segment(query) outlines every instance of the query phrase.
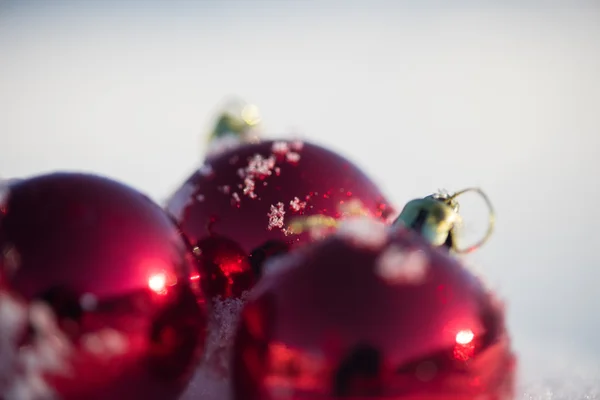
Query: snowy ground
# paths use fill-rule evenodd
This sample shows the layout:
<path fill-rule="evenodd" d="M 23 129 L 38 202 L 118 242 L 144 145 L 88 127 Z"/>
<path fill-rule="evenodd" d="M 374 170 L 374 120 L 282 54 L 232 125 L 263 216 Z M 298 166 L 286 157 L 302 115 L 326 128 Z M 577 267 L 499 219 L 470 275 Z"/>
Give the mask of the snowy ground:
<path fill-rule="evenodd" d="M 519 355 L 520 372 L 518 391 L 515 400 L 600 400 L 600 363 L 582 355 L 576 356 L 574 352 L 565 352 L 552 345 L 536 343 L 523 346 L 516 351 Z M 241 300 L 216 301 L 215 311 L 217 316 L 212 322 L 212 333 L 208 339 L 207 354 L 181 400 L 227 400 L 230 395 L 230 383 L 227 377 L 226 361 L 238 314 L 243 304 Z"/>

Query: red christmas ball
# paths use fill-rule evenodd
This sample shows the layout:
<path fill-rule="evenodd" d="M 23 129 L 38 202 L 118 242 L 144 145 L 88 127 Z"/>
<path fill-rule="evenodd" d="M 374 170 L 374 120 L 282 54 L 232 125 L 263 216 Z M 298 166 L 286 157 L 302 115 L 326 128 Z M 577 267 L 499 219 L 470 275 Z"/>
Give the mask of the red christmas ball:
<path fill-rule="evenodd" d="M 52 394 L 64 399 L 156 399 L 175 398 L 184 390 L 203 348 L 206 325 L 206 312 L 202 293 L 189 282 L 195 267 L 190 247 L 184 243 L 175 225 L 163 210 L 148 198 L 131 188 L 104 178 L 84 174 L 58 173 L 10 183 L 0 211 L 0 328 L 3 338 L 0 347 L 0 390 L 4 398 L 49 398 Z"/>
<path fill-rule="evenodd" d="M 208 159 L 202 167 L 192 175 L 172 197 L 165 208 L 174 216 L 182 231 L 197 248 L 197 254 L 203 254 L 206 250 L 203 241 L 211 237 L 218 237 L 236 244 L 243 253 L 250 257 L 250 263 L 242 263 L 232 272 L 227 271 L 228 263 L 221 264 L 205 259 L 202 275 L 217 276 L 215 264 L 221 265 L 221 275 L 229 278 L 216 280 L 238 286 L 232 291 L 221 283 L 211 286 L 211 280 L 205 280 L 207 294 L 211 296 L 226 296 L 242 288 L 249 289 L 252 281 L 248 277 L 254 268 L 255 276 L 260 274 L 261 265 L 273 249 L 278 248 L 277 253 L 298 244 L 312 241 L 307 232 L 293 232 L 289 224 L 299 217 L 322 215 L 329 218 L 338 219 L 360 207 L 360 211 L 381 219 L 388 217 L 392 210 L 380 190 L 357 166 L 338 154 L 317 145 L 295 141 L 266 141 L 255 144 L 245 144 Z M 243 281 L 244 285 L 237 285 L 237 277 Z"/>
<path fill-rule="evenodd" d="M 267 265 L 266 275 L 255 288 L 245 306 L 235 340 L 232 373 L 235 400 L 366 399 L 436 399 L 471 400 L 484 398 L 494 400 L 512 398 L 514 359 L 505 327 L 502 307 L 480 281 L 445 251 L 432 248 L 414 233 L 404 230 L 387 233 L 384 226 L 363 221 L 349 221 L 341 224 L 338 232 L 318 243 L 295 250 Z"/>

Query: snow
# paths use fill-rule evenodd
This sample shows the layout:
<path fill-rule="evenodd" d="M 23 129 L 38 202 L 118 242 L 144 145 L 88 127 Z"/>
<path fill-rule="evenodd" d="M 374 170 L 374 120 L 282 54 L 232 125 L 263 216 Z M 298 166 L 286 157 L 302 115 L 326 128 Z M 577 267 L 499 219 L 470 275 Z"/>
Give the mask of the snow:
<path fill-rule="evenodd" d="M 256 154 L 249 158 L 247 167 L 242 170 L 238 170 L 238 174 L 244 181 L 243 193 L 253 199 L 258 198 L 254 191 L 256 187 L 256 180 L 262 180 L 273 174 L 272 173 L 276 161 L 275 156 L 272 155 L 266 158 L 259 154 Z"/>
<path fill-rule="evenodd" d="M 286 155 L 289 150 L 288 143 L 284 141 L 275 141 L 272 146 L 272 152 L 277 155 Z"/>
<path fill-rule="evenodd" d="M 411 250 L 407 251 L 399 246 L 392 244 L 383 251 L 377 261 L 376 270 L 379 276 L 386 282 L 390 284 L 404 284 L 417 285 L 423 282 L 427 274 L 429 266 L 429 261 L 427 256 L 422 250 Z"/>
<path fill-rule="evenodd" d="M 5 400 L 35 400 L 52 398 L 53 394 L 52 388 L 45 383 L 43 377 L 44 373 L 63 374 L 73 373 L 68 369 L 66 360 L 71 350 L 70 342 L 56 325 L 53 313 L 45 303 L 39 302 L 33 302 L 28 307 L 7 293 L 1 293 L 0 298 L 0 353 L 2 355 L 0 362 L 0 390 Z M 24 347 L 18 347 L 17 343 L 20 335 L 29 324 L 37 333 L 30 344 Z"/>
<path fill-rule="evenodd" d="M 250 292 L 246 292 L 239 298 L 222 299 L 218 297 L 213 300 L 213 307 L 209 325 L 209 332 L 206 343 L 205 354 L 198 369 L 182 399 L 225 400 L 230 396 L 230 370 L 228 364 L 231 354 L 234 336 L 240 313 Z"/>
<path fill-rule="evenodd" d="M 284 229 L 284 217 L 285 213 L 284 208 L 284 204 L 280 202 L 275 205 L 270 205 L 270 211 L 268 214 L 269 220 L 267 228 L 271 230 L 274 228 Z"/>
<path fill-rule="evenodd" d="M 344 239 L 348 240 L 353 244 L 359 247 L 367 248 L 377 250 L 384 246 L 388 239 L 387 232 L 387 228 L 385 224 L 369 217 L 352 217 L 341 220 L 335 234 Z"/>
<path fill-rule="evenodd" d="M 302 202 L 298 197 L 294 197 L 294 199 L 290 201 L 290 208 L 295 212 L 299 212 L 305 209 L 307 204 L 306 202 Z"/>
<path fill-rule="evenodd" d="M 525 356 L 528 365 L 520 369 L 520 379 L 514 400 L 600 400 L 600 363 L 587 363 L 573 354 L 548 351 L 552 346 L 544 345 L 542 351 L 533 351 L 532 346 L 523 346 Z M 182 399 L 187 400 L 197 399 L 204 400 L 230 400 L 231 393 L 229 375 L 207 363 L 207 359 L 215 358 L 208 354 L 201 364 Z M 214 354 L 225 349 L 221 354 L 221 360 L 225 360 L 224 356 L 231 347 L 235 327 L 244 300 L 228 300 L 217 304 L 215 311 L 217 315 L 212 322 L 213 330 L 218 327 L 208 338 L 207 347 L 209 354 Z M 275 273 L 283 268 L 291 268 L 303 259 L 299 253 L 275 258 L 266 265 L 265 272 L 270 274 Z"/>
<path fill-rule="evenodd" d="M 286 159 L 289 163 L 296 164 L 300 161 L 300 154 L 295 152 L 288 152 L 286 155 Z"/>

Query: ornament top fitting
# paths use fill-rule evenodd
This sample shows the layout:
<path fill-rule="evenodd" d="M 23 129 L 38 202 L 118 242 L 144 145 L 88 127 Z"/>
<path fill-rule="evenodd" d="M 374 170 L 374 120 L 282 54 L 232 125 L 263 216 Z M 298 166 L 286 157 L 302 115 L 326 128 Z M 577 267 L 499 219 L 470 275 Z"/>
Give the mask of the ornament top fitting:
<path fill-rule="evenodd" d="M 393 226 L 404 226 L 419 233 L 434 246 L 438 247 L 443 246 L 455 253 L 461 254 L 473 252 L 485 244 L 493 233 L 495 222 L 495 211 L 488 196 L 479 188 L 468 188 L 452 194 L 444 193 L 439 193 L 413 200 L 407 203 L 397 219 L 393 222 Z M 469 192 L 477 193 L 484 201 L 488 209 L 488 228 L 483 237 L 473 245 L 462 248 L 458 243 L 457 227 L 462 224 L 462 218 L 459 212 L 459 203 L 455 200 L 460 196 Z"/>
<path fill-rule="evenodd" d="M 252 142 L 258 140 L 259 136 L 257 130 L 262 120 L 259 108 L 256 105 L 248 103 L 240 99 L 235 98 L 228 100 L 220 110 L 208 136 L 209 143 L 227 136 L 235 137 L 242 142 Z"/>

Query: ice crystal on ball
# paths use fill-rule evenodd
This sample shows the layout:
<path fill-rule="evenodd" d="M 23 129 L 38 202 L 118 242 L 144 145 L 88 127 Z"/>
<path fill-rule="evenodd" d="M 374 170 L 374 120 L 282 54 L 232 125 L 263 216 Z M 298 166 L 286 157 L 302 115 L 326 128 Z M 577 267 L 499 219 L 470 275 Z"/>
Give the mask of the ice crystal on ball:
<path fill-rule="evenodd" d="M 291 210 L 296 211 L 294 212 L 299 212 L 305 209 L 307 204 L 307 202 L 302 202 L 298 197 L 294 197 L 294 199 L 290 201 L 290 206 Z"/>
<path fill-rule="evenodd" d="M 280 202 L 275 205 L 270 205 L 270 211 L 268 214 L 269 219 L 268 228 L 270 231 L 274 228 L 278 228 L 280 229 L 284 227 L 284 217 L 285 213 L 284 208 L 284 204 Z"/>
<path fill-rule="evenodd" d="M 284 141 L 275 141 L 277 142 L 273 142 L 272 148 L 272 152 L 277 155 L 283 155 L 287 154 L 289 150 L 288 143 Z"/>
<path fill-rule="evenodd" d="M 297 164 L 300 160 L 300 154 L 295 152 L 288 152 L 286 155 L 286 161 L 290 162 L 288 163 Z"/>
<path fill-rule="evenodd" d="M 238 170 L 238 175 L 244 179 L 243 193 L 252 199 L 257 198 L 255 191 L 257 180 L 262 180 L 271 175 L 275 165 L 275 157 L 272 156 L 265 158 L 259 154 L 255 154 L 253 157 L 249 158 L 247 167 L 244 169 Z"/>
<path fill-rule="evenodd" d="M 240 207 L 241 199 L 238 193 L 236 192 L 235 191 L 232 195 L 232 199 L 231 201 L 232 205 L 233 205 L 238 208 Z"/>

